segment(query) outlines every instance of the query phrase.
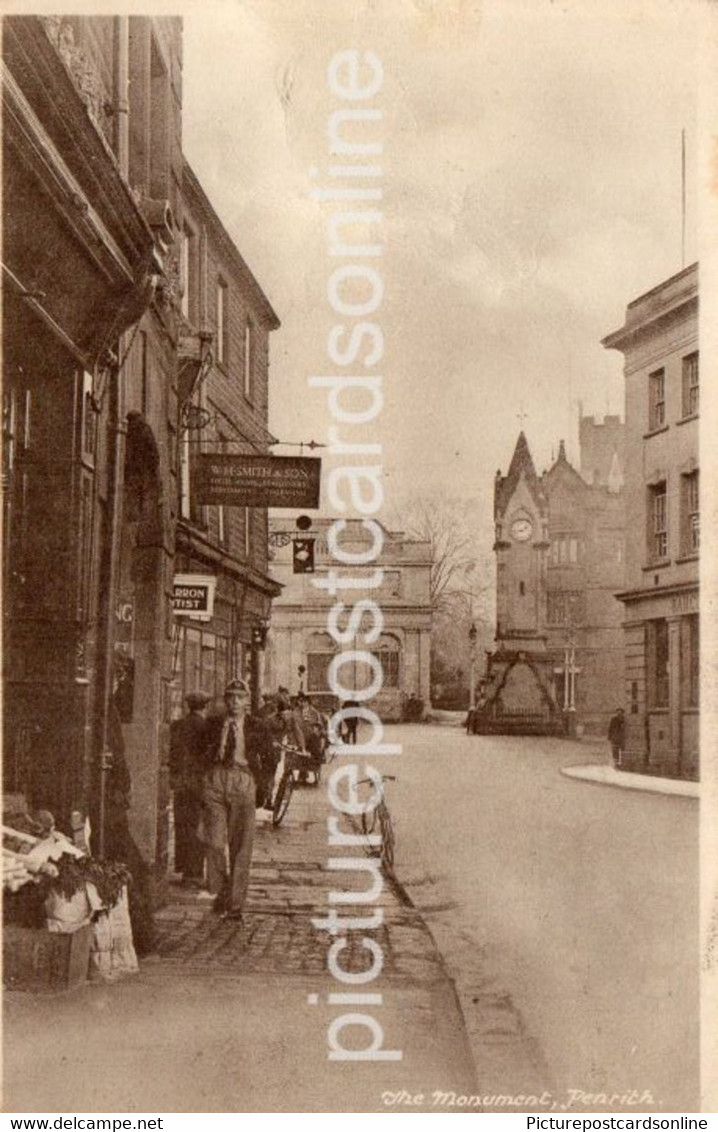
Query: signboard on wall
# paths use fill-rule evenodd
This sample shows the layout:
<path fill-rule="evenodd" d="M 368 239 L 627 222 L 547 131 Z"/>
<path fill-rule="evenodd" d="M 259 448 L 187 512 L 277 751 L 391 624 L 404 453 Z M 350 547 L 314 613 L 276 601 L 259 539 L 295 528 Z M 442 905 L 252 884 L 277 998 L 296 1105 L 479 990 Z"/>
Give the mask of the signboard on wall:
<path fill-rule="evenodd" d="M 194 489 L 197 502 L 201 504 L 255 507 L 318 508 L 320 495 L 321 459 L 312 457 L 287 457 L 200 453 L 197 459 Z"/>
<path fill-rule="evenodd" d="M 196 574 L 175 574 L 173 581 L 173 613 L 177 616 L 184 616 L 196 618 L 205 621 L 212 620 L 216 582 L 216 577 Z"/>

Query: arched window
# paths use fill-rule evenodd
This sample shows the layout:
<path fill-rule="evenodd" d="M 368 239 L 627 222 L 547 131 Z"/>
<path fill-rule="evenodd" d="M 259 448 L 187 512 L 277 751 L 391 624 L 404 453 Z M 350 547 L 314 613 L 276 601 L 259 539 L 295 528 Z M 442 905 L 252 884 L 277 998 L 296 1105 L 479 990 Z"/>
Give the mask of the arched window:
<path fill-rule="evenodd" d="M 307 691 L 312 692 L 322 692 L 329 690 L 328 679 L 328 668 L 333 655 L 337 650 L 336 644 L 329 634 L 316 632 L 309 635 L 306 640 L 305 647 L 307 662 Z"/>
<path fill-rule="evenodd" d="M 383 671 L 383 687 L 388 688 L 400 688 L 400 673 L 401 645 L 399 640 L 391 634 L 382 634 L 379 640 L 372 650 L 374 654 L 381 662 Z"/>

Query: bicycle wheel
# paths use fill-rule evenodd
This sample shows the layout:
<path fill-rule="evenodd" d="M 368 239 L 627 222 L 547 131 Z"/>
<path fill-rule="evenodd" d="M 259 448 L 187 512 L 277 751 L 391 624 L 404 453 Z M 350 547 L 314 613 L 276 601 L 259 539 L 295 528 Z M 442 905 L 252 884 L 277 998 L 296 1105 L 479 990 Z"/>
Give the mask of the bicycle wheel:
<path fill-rule="evenodd" d="M 274 826 L 278 826 L 281 822 L 286 814 L 291 798 L 294 786 L 294 779 L 292 770 L 285 770 L 280 781 L 275 798 L 273 808 L 272 822 Z"/>
<path fill-rule="evenodd" d="M 361 824 L 363 836 L 369 836 L 373 833 L 376 826 L 377 816 L 377 806 L 368 811 L 363 811 L 361 814 Z"/>
<path fill-rule="evenodd" d="M 384 867 L 389 871 L 393 871 L 394 861 L 395 838 L 390 815 L 387 807 L 381 802 L 379 809 L 379 817 L 382 839 L 381 855 Z"/>

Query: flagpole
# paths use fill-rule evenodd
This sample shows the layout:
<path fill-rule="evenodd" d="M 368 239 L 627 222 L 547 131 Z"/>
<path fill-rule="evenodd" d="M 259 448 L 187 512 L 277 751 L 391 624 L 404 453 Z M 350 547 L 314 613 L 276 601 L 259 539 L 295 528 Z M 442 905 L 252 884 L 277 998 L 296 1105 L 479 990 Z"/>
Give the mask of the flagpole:
<path fill-rule="evenodd" d="M 685 127 L 681 132 L 681 263 L 682 269 L 686 264 L 686 136 Z"/>

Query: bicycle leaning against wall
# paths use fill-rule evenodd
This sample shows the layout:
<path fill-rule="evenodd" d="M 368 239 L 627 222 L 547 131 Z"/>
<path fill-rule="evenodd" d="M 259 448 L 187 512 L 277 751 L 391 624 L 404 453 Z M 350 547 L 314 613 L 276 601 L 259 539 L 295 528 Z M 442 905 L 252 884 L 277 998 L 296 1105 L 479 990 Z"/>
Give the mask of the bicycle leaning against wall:
<path fill-rule="evenodd" d="M 384 784 L 388 781 L 396 781 L 396 776 L 390 775 L 381 775 L 382 786 L 381 795 L 376 807 L 361 813 L 361 826 L 363 834 L 367 837 L 372 836 L 379 838 L 378 844 L 369 846 L 369 853 L 374 856 L 380 856 L 383 867 L 388 873 L 393 874 L 395 855 L 395 836 L 390 813 L 386 803 Z M 370 786 L 376 789 L 376 782 L 372 779 L 366 778 L 359 781 L 358 786 Z"/>
<path fill-rule="evenodd" d="M 272 805 L 272 823 L 275 827 L 280 825 L 287 812 L 296 783 L 299 778 L 306 775 L 309 770 L 313 770 L 313 756 L 308 752 L 285 740 L 275 742 L 281 757 L 279 779 L 275 789 Z"/>

